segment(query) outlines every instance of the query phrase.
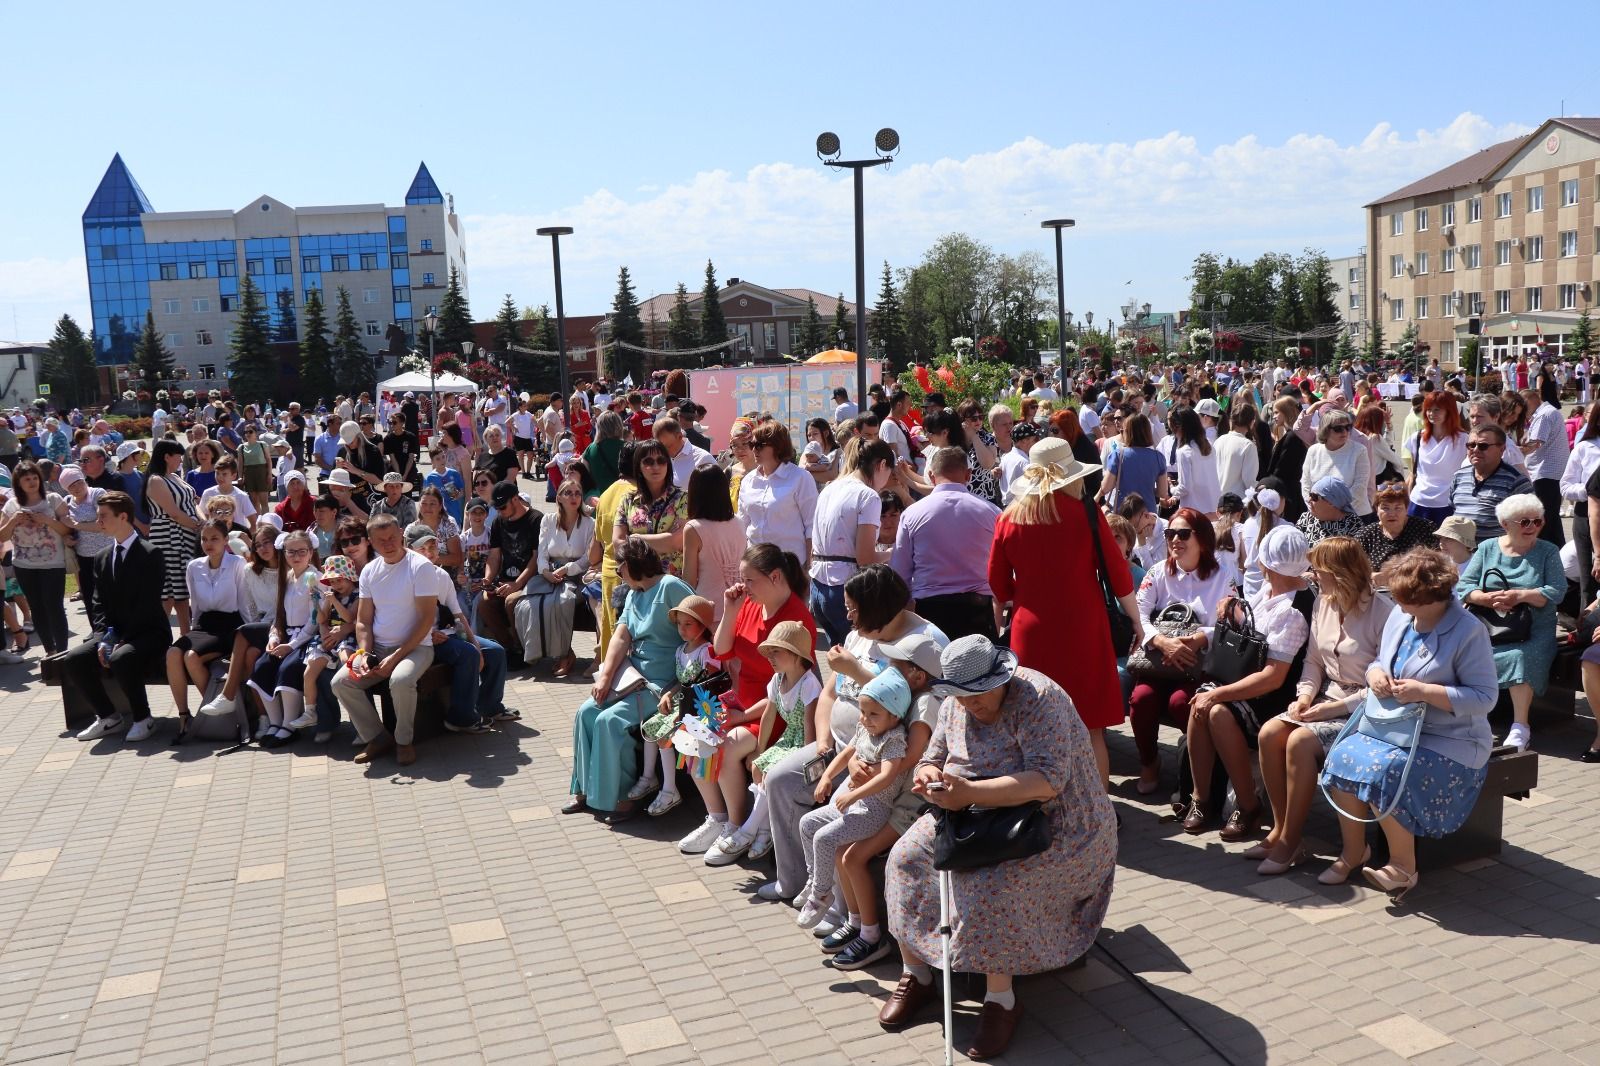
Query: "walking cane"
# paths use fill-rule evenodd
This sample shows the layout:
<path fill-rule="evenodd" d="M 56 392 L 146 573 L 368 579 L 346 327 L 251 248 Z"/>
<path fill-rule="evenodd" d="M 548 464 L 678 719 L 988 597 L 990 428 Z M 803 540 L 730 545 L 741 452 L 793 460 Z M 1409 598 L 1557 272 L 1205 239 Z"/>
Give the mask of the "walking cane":
<path fill-rule="evenodd" d="M 942 941 L 943 1028 L 945 1041 L 944 1054 L 944 1066 L 953 1066 L 953 1018 L 951 962 L 951 947 L 952 933 L 950 912 L 951 908 L 951 872 L 940 869 L 938 876 L 940 903 L 940 918 L 939 931 Z"/>

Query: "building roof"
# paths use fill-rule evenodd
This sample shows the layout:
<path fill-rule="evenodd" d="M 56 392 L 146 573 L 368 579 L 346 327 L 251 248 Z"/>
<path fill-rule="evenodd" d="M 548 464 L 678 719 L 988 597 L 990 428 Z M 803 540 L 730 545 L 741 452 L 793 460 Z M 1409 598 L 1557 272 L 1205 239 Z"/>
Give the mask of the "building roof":
<path fill-rule="evenodd" d="M 117 153 L 113 158 L 82 216 L 85 221 L 137 221 L 139 216 L 153 211 L 150 202 Z"/>
<path fill-rule="evenodd" d="M 808 297 L 816 301 L 819 317 L 830 319 L 835 315 L 839 297 L 804 288 L 770 289 L 742 279 L 730 279 L 730 283 L 719 290 L 719 298 L 725 300 L 737 289 L 755 295 L 765 294 L 779 303 L 803 305 Z M 656 295 L 640 303 L 640 314 L 643 321 L 649 323 L 653 316 L 660 323 L 664 324 L 670 321 L 670 313 L 676 301 L 676 292 Z M 688 294 L 688 306 L 697 312 L 703 300 L 703 292 L 691 289 Z M 848 315 L 854 315 L 854 304 L 850 301 L 843 301 Z"/>
<path fill-rule="evenodd" d="M 1600 118 L 1557 118 L 1548 120 L 1530 133 L 1483 149 L 1421 179 L 1368 203 L 1367 208 L 1398 200 L 1421 196 L 1485 182 L 1532 141 L 1541 137 L 1548 126 L 1557 125 L 1600 139 Z"/>
<path fill-rule="evenodd" d="M 444 200 L 442 193 L 432 177 L 425 163 L 422 162 L 406 194 L 404 202 L 409 205 L 430 204 L 442 204 Z"/>

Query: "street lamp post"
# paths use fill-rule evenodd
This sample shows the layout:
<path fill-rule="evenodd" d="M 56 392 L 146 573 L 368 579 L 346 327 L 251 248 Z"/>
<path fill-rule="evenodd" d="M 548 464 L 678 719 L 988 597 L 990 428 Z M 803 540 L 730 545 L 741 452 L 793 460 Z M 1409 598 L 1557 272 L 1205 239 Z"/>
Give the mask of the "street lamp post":
<path fill-rule="evenodd" d="M 1075 219 L 1053 219 L 1041 222 L 1041 228 L 1054 229 L 1056 260 L 1057 298 L 1058 310 L 1058 370 L 1060 381 L 1060 393 L 1063 397 L 1067 395 L 1067 373 L 1065 352 L 1066 328 L 1070 321 L 1070 314 L 1065 310 L 1064 293 L 1064 268 L 1062 231 L 1075 226 Z"/>
<path fill-rule="evenodd" d="M 438 323 L 437 313 L 430 309 L 424 318 L 424 322 L 428 332 L 429 344 L 430 402 L 430 409 L 434 435 L 441 432 L 437 402 L 436 369 L 434 353 L 436 332 Z"/>
<path fill-rule="evenodd" d="M 541 236 L 549 236 L 552 240 L 552 247 L 557 324 L 559 385 L 560 395 L 565 399 L 569 390 L 563 298 L 559 244 L 560 236 L 571 235 L 574 231 L 571 227 L 555 226 L 539 228 L 536 232 Z"/>
<path fill-rule="evenodd" d="M 862 411 L 866 409 L 867 376 L 866 369 L 866 292 L 864 250 L 864 196 L 863 173 L 865 169 L 891 163 L 898 152 L 900 144 L 898 133 L 890 127 L 877 131 L 874 144 L 879 154 L 876 158 L 861 160 L 842 160 L 838 158 L 842 147 L 839 137 L 831 132 L 824 132 L 816 139 L 816 153 L 825 165 L 839 169 L 849 169 L 853 172 L 856 305 L 857 402 Z"/>

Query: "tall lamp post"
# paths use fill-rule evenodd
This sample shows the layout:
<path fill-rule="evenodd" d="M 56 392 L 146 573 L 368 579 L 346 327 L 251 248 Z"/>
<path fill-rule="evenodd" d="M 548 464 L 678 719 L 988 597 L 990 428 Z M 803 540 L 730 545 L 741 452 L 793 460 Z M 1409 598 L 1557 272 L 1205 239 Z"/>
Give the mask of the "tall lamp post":
<path fill-rule="evenodd" d="M 559 241 L 561 236 L 570 235 L 575 231 L 570 227 L 555 226 L 540 228 L 536 231 L 538 235 L 551 237 L 552 246 L 557 324 L 559 382 L 559 394 L 565 399 L 569 391 L 568 373 Z"/>
<path fill-rule="evenodd" d="M 1208 312 L 1210 320 L 1210 330 L 1212 337 L 1212 353 L 1214 358 L 1219 350 L 1218 345 L 1217 324 L 1219 315 L 1225 315 L 1225 310 L 1231 303 L 1232 297 L 1230 293 L 1225 292 L 1211 296 L 1200 296 L 1197 301 L 1201 309 Z"/>
<path fill-rule="evenodd" d="M 874 143 L 879 156 L 863 160 L 840 160 L 841 144 L 839 137 L 831 132 L 824 132 L 816 138 L 816 153 L 825 165 L 839 169 L 848 169 L 853 171 L 856 302 L 857 403 L 862 410 L 866 409 L 867 376 L 866 367 L 866 291 L 864 253 L 863 173 L 865 169 L 891 163 L 901 147 L 898 133 L 891 128 L 883 128 L 876 133 Z"/>
<path fill-rule="evenodd" d="M 1075 219 L 1054 219 L 1042 222 L 1040 227 L 1054 230 L 1056 259 L 1057 300 L 1058 308 L 1058 369 L 1060 381 L 1059 392 L 1063 397 L 1067 395 L 1067 374 L 1065 350 L 1066 336 L 1066 328 L 1070 318 L 1066 311 L 1064 299 L 1063 230 L 1074 227 Z"/>
<path fill-rule="evenodd" d="M 439 415 L 437 403 L 436 370 L 434 353 L 436 332 L 438 324 L 438 316 L 436 312 L 430 309 L 423 320 L 428 333 L 429 345 L 429 356 L 428 360 L 430 376 L 430 413 L 434 434 L 441 432 L 439 425 Z"/>

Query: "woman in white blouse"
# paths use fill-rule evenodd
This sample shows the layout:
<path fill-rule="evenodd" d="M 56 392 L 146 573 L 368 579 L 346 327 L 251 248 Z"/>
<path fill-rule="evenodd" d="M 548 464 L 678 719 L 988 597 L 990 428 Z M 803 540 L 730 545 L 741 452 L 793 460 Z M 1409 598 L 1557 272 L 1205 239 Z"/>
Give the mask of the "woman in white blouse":
<path fill-rule="evenodd" d="M 747 543 L 752 546 L 768 543 L 793 554 L 809 568 L 811 539 L 818 491 L 815 480 L 795 463 L 795 450 L 788 430 L 781 422 L 769 421 L 756 426 L 751 439 L 757 466 L 740 478 L 738 514 L 744 524 Z"/>
<path fill-rule="evenodd" d="M 220 521 L 205 522 L 200 531 L 201 556 L 187 562 L 185 575 L 193 621 L 190 631 L 178 637 L 166 655 L 166 674 L 181 723 L 172 743 L 181 744 L 187 739 L 191 718 L 188 703 L 188 684 L 204 693 L 210 674 L 209 664 L 233 646 L 235 634 L 241 623 L 245 599 L 244 576 L 247 566 L 243 559 L 228 550 L 228 527 Z"/>
<path fill-rule="evenodd" d="M 1428 394 L 1423 406 L 1423 425 L 1421 430 L 1406 441 L 1404 447 L 1413 465 L 1412 477 L 1408 485 L 1410 501 L 1409 514 L 1440 523 L 1454 512 L 1451 493 L 1454 476 L 1466 462 L 1468 434 L 1462 424 L 1460 412 L 1454 396 L 1447 391 L 1437 390 Z"/>
<path fill-rule="evenodd" d="M 264 654 L 260 658 L 247 683 L 260 698 L 265 713 L 255 736 L 265 747 L 289 743 L 298 735 L 283 724 L 298 718 L 303 708 L 302 686 L 305 648 L 318 631 L 315 620 L 317 577 L 311 536 L 302 530 L 281 535 L 276 543 L 283 557 L 278 573 L 278 599 Z"/>
<path fill-rule="evenodd" d="M 1177 479 L 1172 498 L 1182 507 L 1192 509 L 1211 519 L 1216 518 L 1221 491 L 1216 453 L 1198 416 L 1193 409 L 1185 409 L 1176 413 L 1172 421 Z"/>
<path fill-rule="evenodd" d="M 1372 479 L 1371 458 L 1368 448 L 1352 441 L 1353 422 L 1348 413 L 1329 408 L 1324 410 L 1317 431 L 1317 443 L 1308 450 L 1301 477 L 1302 495 L 1309 500 L 1316 483 L 1328 476 L 1337 477 L 1351 489 L 1353 513 L 1363 517 L 1373 513 L 1371 498 Z"/>
<path fill-rule="evenodd" d="M 1146 644 L 1160 651 L 1165 659 L 1180 667 L 1196 665 L 1207 647 L 1219 605 L 1233 592 L 1237 574 L 1218 557 L 1215 529 L 1205 515 L 1190 507 L 1175 512 L 1164 532 L 1168 547 L 1168 560 L 1150 569 L 1137 594 L 1140 617 L 1145 620 Z M 1141 795 L 1153 794 L 1159 786 L 1158 730 L 1163 721 L 1179 729 L 1187 729 L 1190 703 L 1199 681 L 1136 680 L 1129 702 L 1134 734 L 1142 768 L 1137 789 Z M 1202 628 L 1186 637 L 1166 637 L 1149 624 L 1164 609 L 1179 602 L 1191 607 Z"/>
<path fill-rule="evenodd" d="M 541 523 L 536 559 L 537 577 L 530 580 L 525 593 L 514 606 L 514 622 L 524 650 L 524 662 L 531 665 L 544 658 L 555 658 L 554 677 L 565 678 L 575 666 L 572 639 L 577 602 L 595 530 L 594 520 L 582 512 L 583 490 L 577 477 L 568 477 L 556 491 L 557 512 Z"/>

